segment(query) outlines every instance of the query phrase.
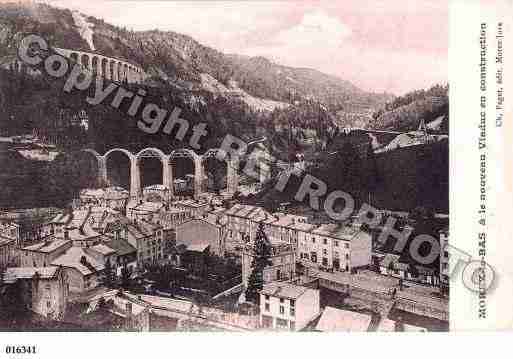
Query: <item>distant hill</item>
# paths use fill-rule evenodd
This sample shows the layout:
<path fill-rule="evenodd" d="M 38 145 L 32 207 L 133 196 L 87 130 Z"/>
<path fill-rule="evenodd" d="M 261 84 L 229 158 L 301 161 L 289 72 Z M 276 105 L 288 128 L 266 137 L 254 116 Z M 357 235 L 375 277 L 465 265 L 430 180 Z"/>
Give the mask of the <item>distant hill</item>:
<path fill-rule="evenodd" d="M 295 68 L 278 65 L 262 57 L 249 57 L 237 55 L 227 55 L 209 47 L 202 45 L 189 36 L 169 31 L 132 31 L 109 24 L 97 18 L 42 4 L 13 2 L 0 4 L 0 44 L 6 44 L 7 51 L 12 50 L 15 43 L 11 40 L 18 40 L 22 33 L 39 33 L 55 46 L 99 53 L 112 57 L 121 58 L 140 65 L 150 74 L 156 78 L 164 79 L 181 89 L 192 90 L 206 89 L 201 77 L 206 74 L 228 88 L 235 84 L 250 95 L 255 97 L 288 103 L 304 99 L 313 99 L 324 103 L 328 106 L 340 109 L 344 104 L 365 102 L 370 106 L 375 106 L 384 102 L 388 97 L 363 91 L 348 81 L 310 69 Z M 207 90 L 221 92 L 219 89 L 206 88 Z"/>
<path fill-rule="evenodd" d="M 448 86 L 436 85 L 428 89 L 423 89 L 410 92 L 402 96 L 389 98 L 386 102 L 371 110 L 366 106 L 349 111 L 338 111 L 336 121 L 339 126 L 344 127 L 405 131 L 411 131 L 417 129 L 421 119 L 428 123 L 436 119 L 441 116 L 447 118 L 449 109 Z M 448 121 L 444 121 L 440 129 L 442 131 L 447 132 L 448 128 Z"/>
<path fill-rule="evenodd" d="M 441 116 L 447 119 L 449 110 L 448 86 L 436 85 L 426 90 L 417 90 L 396 98 L 392 101 L 387 103 L 372 115 L 372 124 L 374 128 L 385 129 L 392 129 L 402 131 L 415 130 L 418 126 L 421 118 L 427 123 L 436 119 Z M 439 128 L 441 131 L 448 132 L 448 121 L 444 121 Z"/>

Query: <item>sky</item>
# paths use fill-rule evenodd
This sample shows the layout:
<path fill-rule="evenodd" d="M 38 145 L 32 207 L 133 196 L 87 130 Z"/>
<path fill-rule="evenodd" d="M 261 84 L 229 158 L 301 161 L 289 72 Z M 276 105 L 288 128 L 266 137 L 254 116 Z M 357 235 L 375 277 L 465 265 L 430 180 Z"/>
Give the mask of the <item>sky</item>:
<path fill-rule="evenodd" d="M 411 1 L 381 0 L 307 1 L 303 0 L 273 1 L 154 1 L 45 0 L 50 4 L 77 10 L 120 26 L 135 30 L 169 30 L 189 35 L 201 43 L 223 52 L 266 57 L 274 62 L 288 66 L 313 68 L 349 81 L 364 90 L 376 92 L 388 92 L 400 95 L 413 89 L 426 88 L 435 84 L 448 82 L 448 6 L 445 0 L 424 0 Z"/>

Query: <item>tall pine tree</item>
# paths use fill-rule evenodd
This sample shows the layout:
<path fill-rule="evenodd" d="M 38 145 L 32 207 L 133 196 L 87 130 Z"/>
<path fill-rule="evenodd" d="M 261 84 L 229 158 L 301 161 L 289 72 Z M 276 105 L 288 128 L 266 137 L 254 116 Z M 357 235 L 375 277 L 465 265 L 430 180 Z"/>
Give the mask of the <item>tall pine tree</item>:
<path fill-rule="evenodd" d="M 271 254 L 272 247 L 264 231 L 263 225 L 261 222 L 257 231 L 253 249 L 252 273 L 248 279 L 248 282 L 245 294 L 246 300 L 258 305 L 259 293 L 263 286 L 264 281 L 263 278 L 263 273 L 264 269 L 272 264 L 271 258 L 272 252 Z"/>

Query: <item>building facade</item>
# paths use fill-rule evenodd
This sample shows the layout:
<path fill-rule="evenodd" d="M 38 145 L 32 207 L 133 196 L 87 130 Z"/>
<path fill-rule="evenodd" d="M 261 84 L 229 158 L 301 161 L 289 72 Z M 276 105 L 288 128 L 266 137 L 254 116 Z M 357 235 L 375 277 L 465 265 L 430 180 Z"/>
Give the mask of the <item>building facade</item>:
<path fill-rule="evenodd" d="M 345 226 L 336 224 L 326 224 L 307 232 L 301 232 L 298 239 L 298 247 L 299 259 L 305 266 L 338 271 L 349 271 L 356 268 L 367 266 L 371 264 L 372 240 L 371 235 L 357 227 L 349 225 Z"/>
<path fill-rule="evenodd" d="M 280 330 L 297 331 L 302 329 L 320 314 L 320 295 L 319 290 L 296 285 L 288 283 L 271 283 L 264 286 L 260 293 L 260 324 L 262 328 L 272 330 Z"/>
<path fill-rule="evenodd" d="M 70 247 L 67 251 L 52 262 L 51 265 L 62 268 L 66 276 L 69 287 L 69 291 L 73 293 L 81 293 L 95 288 L 101 285 L 103 278 L 104 264 L 96 260 L 86 252 L 84 248 L 78 247 Z"/>
<path fill-rule="evenodd" d="M 52 241 L 49 240 L 26 247 L 19 249 L 18 254 L 19 263 L 21 267 L 45 267 L 50 266 L 52 262 L 68 250 L 72 246 L 72 242 L 60 239 L 55 239 Z"/>
<path fill-rule="evenodd" d="M 125 238 L 137 251 L 137 260 L 138 268 L 144 268 L 145 265 L 156 264 L 165 260 L 166 246 L 164 242 L 164 231 L 162 225 L 144 220 L 134 220 L 133 222 L 126 225 Z"/>
<path fill-rule="evenodd" d="M 103 244 L 111 248 L 116 252 L 115 257 L 116 255 L 116 275 L 121 277 L 123 268 L 125 268 L 133 273 L 137 270 L 137 249 L 130 244 L 126 239 L 120 238 L 109 240 L 103 243 Z"/>
<path fill-rule="evenodd" d="M 263 279 L 264 283 L 269 283 L 275 281 L 283 281 L 293 279 L 296 275 L 296 261 L 295 252 L 291 244 L 279 241 L 271 241 L 271 257 L 269 258 L 272 264 L 263 270 Z M 248 281 L 253 269 L 254 253 L 254 246 L 251 244 L 247 244 L 243 247 L 242 256 L 242 282 L 245 288 L 247 287 Z"/>
<path fill-rule="evenodd" d="M 449 291 L 449 253 L 448 249 L 449 235 L 449 228 L 445 228 L 440 230 L 439 234 L 440 242 L 440 271 L 439 269 L 440 277 L 440 286 L 443 291 Z"/>
<path fill-rule="evenodd" d="M 18 267 L 7 269 L 4 274 L 4 283 L 8 286 L 17 286 L 16 290 L 20 290 L 22 299 L 28 310 L 32 311 L 50 319 L 58 320 L 64 317 L 69 292 L 69 288 L 65 272 L 62 268 L 56 267 Z"/>
<path fill-rule="evenodd" d="M 10 221 L 0 220 L 0 238 L 4 238 L 9 239 L 14 241 L 16 245 L 19 245 L 20 243 L 21 236 L 20 225 L 14 222 Z"/>
<path fill-rule="evenodd" d="M 237 204 L 228 209 L 216 208 L 210 212 L 221 218 L 226 218 L 227 228 L 227 247 L 242 247 L 254 241 L 258 229 L 261 224 L 267 237 L 275 241 L 290 244 L 295 254 L 295 258 L 306 266 L 344 271 L 367 266 L 371 264 L 372 236 L 368 233 L 360 229 L 358 224 L 331 224 L 315 225 L 308 222 L 308 217 L 281 213 L 270 213 L 261 207 Z"/>
<path fill-rule="evenodd" d="M 5 268 L 9 266 L 17 266 L 19 262 L 17 254 L 15 242 L 16 243 L 15 239 L 4 237 L 0 234 L 0 268 Z"/>

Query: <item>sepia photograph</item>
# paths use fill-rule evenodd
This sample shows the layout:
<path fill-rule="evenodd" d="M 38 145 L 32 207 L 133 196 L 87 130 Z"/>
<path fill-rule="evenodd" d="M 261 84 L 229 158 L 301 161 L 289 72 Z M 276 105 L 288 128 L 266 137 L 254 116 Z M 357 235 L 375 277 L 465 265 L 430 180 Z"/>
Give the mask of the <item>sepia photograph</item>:
<path fill-rule="evenodd" d="M 449 211 L 449 7 L 447 1 L 149 1 L 1 0 L 0 5 L 0 331 L 7 332 L 442 332 L 450 330 Z M 36 347 L 6 346 L 5 353 L 32 353 Z M 473 60 L 478 72 L 478 52 Z"/>

